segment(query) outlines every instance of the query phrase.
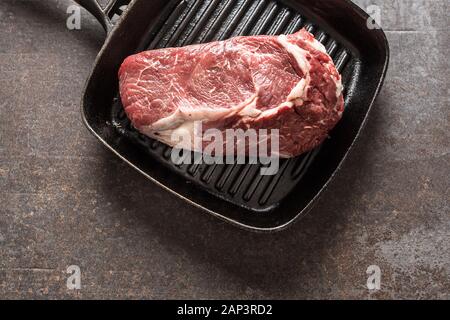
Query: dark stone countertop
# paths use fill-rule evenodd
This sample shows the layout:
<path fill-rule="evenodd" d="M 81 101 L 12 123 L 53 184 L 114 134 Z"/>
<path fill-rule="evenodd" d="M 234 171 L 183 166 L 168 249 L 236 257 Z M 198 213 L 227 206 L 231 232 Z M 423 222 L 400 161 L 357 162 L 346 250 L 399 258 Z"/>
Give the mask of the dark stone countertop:
<path fill-rule="evenodd" d="M 386 82 L 360 141 L 329 189 L 309 215 L 287 230 L 274 234 L 254 234 L 236 228 L 207 215 L 151 183 L 106 150 L 86 129 L 81 121 L 79 105 L 84 83 L 103 40 L 101 28 L 86 12 L 82 16 L 82 31 L 69 31 L 65 25 L 69 1 L 1 0 L 0 8 L 0 298 L 337 298 L 450 298 L 450 214 L 449 199 L 450 179 L 449 36 L 448 0 L 389 0 L 357 1 L 364 7 L 374 3 L 382 7 L 381 21 L 390 41 L 391 63 Z M 381 291 L 369 291 L 366 286 L 368 265 L 378 265 L 381 269 Z M 67 290 L 68 265 L 81 266 L 81 291 Z"/>

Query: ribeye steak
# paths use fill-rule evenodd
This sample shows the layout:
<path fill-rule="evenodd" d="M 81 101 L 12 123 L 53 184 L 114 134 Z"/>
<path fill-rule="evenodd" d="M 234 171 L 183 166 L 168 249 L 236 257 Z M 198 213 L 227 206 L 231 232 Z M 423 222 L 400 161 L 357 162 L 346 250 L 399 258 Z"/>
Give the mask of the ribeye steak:
<path fill-rule="evenodd" d="M 224 132 L 228 129 L 279 129 L 279 156 L 284 157 L 293 157 L 318 146 L 325 138 L 342 116 L 344 106 L 341 78 L 325 48 L 307 30 L 303 29 L 292 35 L 237 37 L 224 41 L 147 51 L 128 57 L 123 63 L 119 71 L 121 99 L 127 115 L 136 129 L 145 134 L 172 146 L 178 142 L 171 139 L 173 132 L 193 134 L 193 122 L 201 120 L 206 128 L 214 127 Z M 184 147 L 193 150 L 197 148 L 192 144 Z"/>

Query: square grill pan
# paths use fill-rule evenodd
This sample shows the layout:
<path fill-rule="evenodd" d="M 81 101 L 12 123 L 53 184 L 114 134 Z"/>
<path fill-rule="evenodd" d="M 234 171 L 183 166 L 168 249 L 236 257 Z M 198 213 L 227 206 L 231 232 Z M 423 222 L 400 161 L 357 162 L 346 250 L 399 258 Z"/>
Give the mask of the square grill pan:
<path fill-rule="evenodd" d="M 380 29 L 371 30 L 366 27 L 367 15 L 348 0 L 203 0 L 151 1 L 138 0 L 132 2 L 100 52 L 96 65 L 88 81 L 82 107 L 85 122 L 90 130 L 105 144 L 125 161 L 155 182 L 195 205 L 214 215 L 244 228 L 262 231 L 280 230 L 308 211 L 337 171 L 363 127 L 374 100 L 382 84 L 387 67 L 389 51 L 386 37 Z M 118 91 L 117 70 L 125 57 L 140 51 L 221 40 L 240 35 L 276 35 L 296 32 L 303 27 L 311 32 L 326 48 L 343 77 L 345 104 L 345 111 L 342 119 L 322 145 L 309 153 L 290 159 L 280 159 L 280 171 L 274 176 L 260 176 L 260 164 L 228 165 L 208 165 L 204 164 L 176 165 L 170 161 L 171 148 L 136 131 L 125 115 Z"/>

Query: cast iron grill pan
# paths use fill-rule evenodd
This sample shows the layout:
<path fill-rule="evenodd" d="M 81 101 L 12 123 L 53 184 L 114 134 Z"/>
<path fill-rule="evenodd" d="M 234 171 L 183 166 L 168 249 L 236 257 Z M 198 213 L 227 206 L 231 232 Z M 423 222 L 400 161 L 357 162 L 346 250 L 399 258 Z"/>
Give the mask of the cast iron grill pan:
<path fill-rule="evenodd" d="M 176 165 L 170 160 L 171 148 L 155 140 L 145 136 L 134 129 L 124 112 L 116 85 L 107 115 L 106 124 L 108 130 L 103 130 L 103 138 L 110 147 L 123 156 L 116 146 L 127 144 L 138 150 L 140 162 L 144 162 L 164 168 L 160 176 L 156 177 L 127 157 L 127 161 L 165 186 L 207 210 L 237 224 L 254 229 L 271 230 L 279 228 L 291 221 L 306 208 L 308 204 L 314 197 L 316 190 L 320 190 L 332 174 L 350 146 L 336 147 L 340 142 L 337 136 L 341 134 L 351 135 L 353 141 L 362 125 L 346 128 L 345 119 L 361 113 L 365 116 L 371 106 L 369 102 L 363 107 L 356 103 L 365 100 L 360 98 L 362 87 L 361 70 L 364 63 L 361 51 L 351 43 L 334 37 L 337 31 L 321 27 L 320 19 L 315 19 L 314 14 L 309 15 L 292 1 L 258 0 L 186 0 L 182 1 L 170 1 L 141 37 L 138 47 L 129 50 L 127 55 L 145 50 L 179 46 L 221 40 L 240 35 L 273 35 L 293 33 L 304 27 L 313 34 L 326 48 L 343 77 L 345 108 L 343 119 L 322 145 L 310 152 L 294 158 L 280 160 L 280 169 L 275 176 L 265 176 L 260 174 L 261 164 L 220 164 L 208 165 L 204 164 Z M 190 190 L 187 194 L 172 187 L 181 185 Z M 322 165 L 329 160 L 337 164 L 333 167 Z M 122 13 L 116 3 L 115 9 L 117 14 Z M 375 81 L 370 87 L 379 83 Z M 111 10 L 111 17 L 115 10 Z"/>

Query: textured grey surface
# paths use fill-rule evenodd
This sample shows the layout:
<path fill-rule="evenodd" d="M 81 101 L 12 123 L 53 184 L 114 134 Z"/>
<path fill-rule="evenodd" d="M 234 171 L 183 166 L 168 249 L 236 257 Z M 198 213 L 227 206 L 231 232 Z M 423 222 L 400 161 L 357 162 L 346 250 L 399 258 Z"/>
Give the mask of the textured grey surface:
<path fill-rule="evenodd" d="M 110 153 L 86 130 L 80 119 L 79 104 L 84 82 L 103 39 L 102 31 L 92 18 L 83 12 L 81 31 L 70 31 L 65 28 L 66 10 L 70 1 L 1 0 L 0 8 L 0 298 L 446 298 L 450 298 L 450 231 L 449 182 L 450 166 L 449 47 L 449 1 L 443 0 L 356 1 L 364 7 L 377 3 L 382 9 L 381 20 L 391 44 L 391 63 L 386 82 L 360 141 L 332 185 L 311 213 L 286 231 L 271 235 L 247 233 L 219 221 L 188 205 L 149 182 Z M 381 291 L 369 291 L 366 286 L 366 268 L 374 264 L 380 266 L 382 272 Z M 68 291 L 66 267 L 73 264 L 80 265 L 82 273 L 82 290 Z"/>

